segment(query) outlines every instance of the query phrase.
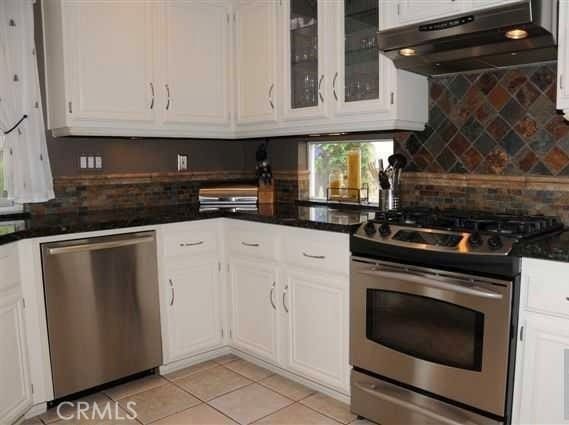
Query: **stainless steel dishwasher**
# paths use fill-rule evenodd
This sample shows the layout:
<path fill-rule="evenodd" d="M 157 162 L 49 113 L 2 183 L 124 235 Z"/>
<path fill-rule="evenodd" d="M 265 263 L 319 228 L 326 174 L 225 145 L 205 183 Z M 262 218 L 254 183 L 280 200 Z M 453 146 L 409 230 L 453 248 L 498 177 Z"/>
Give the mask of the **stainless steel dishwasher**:
<path fill-rule="evenodd" d="M 59 398 L 160 366 L 162 359 L 156 244 L 154 231 L 134 233 L 42 244 L 41 248 L 51 364 L 55 399 Z"/>

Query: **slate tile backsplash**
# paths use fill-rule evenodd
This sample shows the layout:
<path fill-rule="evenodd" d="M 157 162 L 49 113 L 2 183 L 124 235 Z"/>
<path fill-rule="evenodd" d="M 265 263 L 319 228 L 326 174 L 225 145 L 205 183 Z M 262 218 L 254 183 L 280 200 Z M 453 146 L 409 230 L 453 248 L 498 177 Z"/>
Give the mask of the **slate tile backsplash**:
<path fill-rule="evenodd" d="M 569 176 L 569 125 L 555 109 L 556 83 L 556 64 L 544 64 L 540 65 L 504 70 L 494 70 L 432 79 L 430 85 L 430 117 L 428 125 L 423 132 L 404 132 L 395 134 L 395 149 L 409 158 L 408 171 L 446 173 L 491 174 L 517 176 Z"/>

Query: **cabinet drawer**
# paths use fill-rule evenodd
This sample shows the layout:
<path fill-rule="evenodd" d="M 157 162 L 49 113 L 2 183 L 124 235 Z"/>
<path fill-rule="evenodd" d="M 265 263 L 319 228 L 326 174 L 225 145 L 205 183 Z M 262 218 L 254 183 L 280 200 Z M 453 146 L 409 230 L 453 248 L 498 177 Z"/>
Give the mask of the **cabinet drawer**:
<path fill-rule="evenodd" d="M 301 230 L 295 229 L 291 232 L 287 231 L 284 237 L 284 256 L 286 262 L 304 267 L 315 268 L 325 272 L 333 272 L 348 273 L 349 269 L 349 244 L 347 235 L 313 230 Z"/>
<path fill-rule="evenodd" d="M 189 255 L 196 255 L 213 252 L 217 251 L 217 232 L 213 229 L 200 229 L 191 225 L 191 228 L 183 229 L 168 229 L 164 234 L 164 253 L 166 257 L 173 257 Z"/>
<path fill-rule="evenodd" d="M 18 283 L 20 279 L 19 274 L 19 265 L 16 245 L 8 245 L 4 246 L 0 246 L 0 291 Z"/>
<path fill-rule="evenodd" d="M 527 292 L 527 308 L 548 313 L 563 315 L 569 317 L 569 264 L 549 261 L 530 261 L 530 266 L 526 268 L 528 281 Z"/>
<path fill-rule="evenodd" d="M 275 226 L 261 223 L 243 223 L 229 222 L 227 229 L 227 238 L 229 250 L 233 253 L 241 256 L 262 258 L 269 259 L 277 259 L 277 234 L 275 230 Z"/>

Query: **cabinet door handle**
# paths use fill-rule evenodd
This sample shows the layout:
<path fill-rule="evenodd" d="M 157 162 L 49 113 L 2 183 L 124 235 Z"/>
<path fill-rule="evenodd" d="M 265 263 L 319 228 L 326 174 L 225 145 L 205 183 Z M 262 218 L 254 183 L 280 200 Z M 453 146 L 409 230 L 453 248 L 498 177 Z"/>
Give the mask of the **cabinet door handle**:
<path fill-rule="evenodd" d="M 303 251 L 303 256 L 309 258 L 313 259 L 317 259 L 322 260 L 326 258 L 326 256 L 320 255 L 314 255 L 308 254 L 304 252 Z"/>
<path fill-rule="evenodd" d="M 174 285 L 172 279 L 169 279 L 169 282 L 171 290 L 171 298 L 169 304 L 171 306 L 175 305 L 174 304 L 175 298 L 175 294 Z"/>
<path fill-rule="evenodd" d="M 274 310 L 276 311 L 276 306 L 274 302 L 274 293 L 276 285 L 276 282 L 273 282 L 270 292 L 269 296 L 270 302 Z"/>
<path fill-rule="evenodd" d="M 150 86 L 152 99 L 151 100 L 150 109 L 152 110 L 154 109 L 155 101 L 155 92 L 153 83 L 151 81 Z"/>
<path fill-rule="evenodd" d="M 203 245 L 204 243 L 204 241 L 197 241 L 199 242 L 185 243 L 180 243 L 180 247 L 189 247 Z"/>
<path fill-rule="evenodd" d="M 243 241 L 240 243 L 244 246 L 249 247 L 258 247 L 261 245 L 258 243 L 248 243 Z"/>
<path fill-rule="evenodd" d="M 270 86 L 268 94 L 268 101 L 271 108 L 273 110 L 275 109 L 273 99 L 273 97 L 274 83 Z"/>
<path fill-rule="evenodd" d="M 338 98 L 336 90 L 336 85 L 338 74 L 338 72 L 336 72 L 334 76 L 333 83 L 333 95 L 336 101 L 338 101 Z"/>
<path fill-rule="evenodd" d="M 165 84 L 165 88 L 167 93 L 167 99 L 166 110 L 168 110 L 170 109 L 171 101 L 170 93 L 170 89 L 168 84 Z"/>
<path fill-rule="evenodd" d="M 322 84 L 325 77 L 324 75 L 325 74 L 321 75 L 318 85 L 318 91 L 319 97 L 321 102 L 324 102 L 324 98 L 321 90 Z"/>
<path fill-rule="evenodd" d="M 282 299 L 283 307 L 286 313 L 289 313 L 289 309 L 287 306 L 286 299 L 288 291 L 288 285 L 286 285 L 284 289 Z"/>

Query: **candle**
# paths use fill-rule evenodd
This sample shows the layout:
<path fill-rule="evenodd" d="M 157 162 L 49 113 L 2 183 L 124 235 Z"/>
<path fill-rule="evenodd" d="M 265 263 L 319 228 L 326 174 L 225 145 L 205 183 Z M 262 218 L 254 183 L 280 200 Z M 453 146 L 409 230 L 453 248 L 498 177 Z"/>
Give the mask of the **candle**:
<path fill-rule="evenodd" d="M 361 187 L 361 150 L 359 148 L 348 151 L 347 156 L 347 163 L 348 185 L 349 190 L 348 197 L 352 199 L 359 199 L 359 190 Z"/>

